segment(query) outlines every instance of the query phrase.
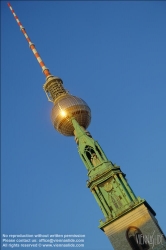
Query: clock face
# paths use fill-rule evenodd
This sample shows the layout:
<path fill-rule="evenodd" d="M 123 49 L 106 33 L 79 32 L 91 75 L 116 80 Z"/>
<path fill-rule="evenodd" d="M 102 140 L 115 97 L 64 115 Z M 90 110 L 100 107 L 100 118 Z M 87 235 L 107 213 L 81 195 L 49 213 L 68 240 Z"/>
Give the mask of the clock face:
<path fill-rule="evenodd" d="M 104 185 L 105 192 L 106 190 L 107 192 L 111 190 L 112 188 L 112 184 L 110 182 L 106 182 Z"/>

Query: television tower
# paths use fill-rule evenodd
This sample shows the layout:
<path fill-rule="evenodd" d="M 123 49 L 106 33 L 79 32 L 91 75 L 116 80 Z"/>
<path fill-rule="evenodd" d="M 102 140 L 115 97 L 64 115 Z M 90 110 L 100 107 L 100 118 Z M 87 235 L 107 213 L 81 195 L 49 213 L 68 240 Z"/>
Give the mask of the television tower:
<path fill-rule="evenodd" d="M 104 220 L 100 220 L 99 227 L 107 236 L 111 242 L 115 250 L 143 250 L 150 249 L 159 250 L 166 249 L 166 239 L 155 217 L 156 213 L 145 200 L 135 195 L 119 166 L 116 165 L 109 161 L 99 144 L 92 137 L 90 133 L 86 130 L 90 123 L 91 119 L 91 110 L 85 101 L 78 97 L 69 94 L 69 93 L 63 86 L 63 81 L 58 77 L 53 76 L 45 65 L 34 45 L 27 34 L 25 29 L 19 20 L 10 3 L 7 4 L 26 39 L 33 53 L 41 67 L 42 71 L 46 78 L 46 81 L 43 87 L 49 101 L 53 103 L 51 119 L 55 129 L 60 133 L 66 136 L 75 136 L 75 140 L 78 147 L 79 154 L 88 172 L 88 177 L 87 186 L 90 190 L 104 215 L 105 219 Z M 155 241 L 152 245 L 152 236 Z"/>

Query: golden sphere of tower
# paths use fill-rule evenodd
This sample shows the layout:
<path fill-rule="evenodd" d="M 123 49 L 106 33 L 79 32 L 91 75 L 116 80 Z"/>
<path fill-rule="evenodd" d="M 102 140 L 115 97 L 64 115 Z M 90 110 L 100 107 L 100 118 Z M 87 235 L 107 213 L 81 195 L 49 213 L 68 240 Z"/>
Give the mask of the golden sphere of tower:
<path fill-rule="evenodd" d="M 62 134 L 68 136 L 73 136 L 74 134 L 74 128 L 73 126 L 70 118 L 73 117 L 78 122 L 81 127 L 82 125 L 85 129 L 89 126 L 91 119 L 91 113 L 90 109 L 86 103 L 86 102 L 82 100 L 83 99 L 67 94 L 65 95 L 60 97 L 55 101 L 53 109 L 52 108 L 51 118 L 55 129 Z"/>
<path fill-rule="evenodd" d="M 51 119 L 55 129 L 62 134 L 68 136 L 73 136 L 74 134 L 74 128 L 72 123 L 71 118 L 73 118 L 78 122 L 80 126 L 84 127 L 85 129 L 89 126 L 91 119 L 91 111 L 87 103 L 80 98 L 77 97 L 69 94 L 67 90 L 63 87 L 63 82 L 59 77 L 55 77 L 51 75 L 47 78 L 46 82 L 43 87 L 46 94 L 48 98 L 48 100 L 54 103 L 54 107 L 52 109 L 51 115 Z"/>

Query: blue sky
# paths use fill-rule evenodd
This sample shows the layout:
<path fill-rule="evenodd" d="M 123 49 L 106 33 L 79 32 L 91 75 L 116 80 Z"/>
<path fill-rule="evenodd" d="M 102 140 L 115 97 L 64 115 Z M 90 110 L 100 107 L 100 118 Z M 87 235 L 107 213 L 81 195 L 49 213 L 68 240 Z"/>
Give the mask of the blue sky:
<path fill-rule="evenodd" d="M 92 120 L 88 129 L 92 135 L 99 143 L 110 160 L 120 166 L 136 195 L 146 199 L 156 212 L 159 224 L 166 234 L 165 206 L 166 166 L 165 162 L 166 150 L 166 35 L 165 27 L 166 23 L 166 2 L 162 1 L 127 1 L 72 1 L 11 1 L 12 6 L 46 65 L 53 75 L 61 77 L 65 87 L 72 94 L 82 98 L 89 104 L 92 112 Z M 2 64 L 1 73 L 1 104 L 2 120 L 1 124 L 2 138 L 1 163 L 2 183 L 2 233 L 9 234 L 86 234 L 84 250 L 113 249 L 104 233 L 98 228 L 99 220 L 104 217 L 89 189 L 86 188 L 87 172 L 78 154 L 74 138 L 64 136 L 55 131 L 51 123 L 50 116 L 52 104 L 48 102 L 42 87 L 45 82 L 45 78 L 23 35 L 13 17 L 5 1 L 1 1 L 1 8 L 1 60 Z"/>

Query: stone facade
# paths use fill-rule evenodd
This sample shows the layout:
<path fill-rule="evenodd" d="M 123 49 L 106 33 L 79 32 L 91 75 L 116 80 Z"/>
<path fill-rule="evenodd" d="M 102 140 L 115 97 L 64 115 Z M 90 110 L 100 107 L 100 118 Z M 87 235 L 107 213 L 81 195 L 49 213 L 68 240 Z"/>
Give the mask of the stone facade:
<path fill-rule="evenodd" d="M 145 204 L 141 204 L 141 205 L 137 207 L 128 213 L 124 215 L 102 228 L 108 237 L 112 244 L 115 250 L 130 250 L 145 249 L 162 250 L 166 249 L 166 240 L 164 235 L 160 228 L 156 219 L 150 210 Z M 131 228 L 134 228 L 134 230 L 140 230 L 142 236 L 143 234 L 142 242 L 137 236 L 137 241 L 140 241 L 140 245 L 138 242 L 138 249 L 136 246 L 135 248 L 131 246 L 129 241 L 130 241 L 127 235 L 127 231 Z M 143 242 L 147 243 L 142 247 Z"/>

